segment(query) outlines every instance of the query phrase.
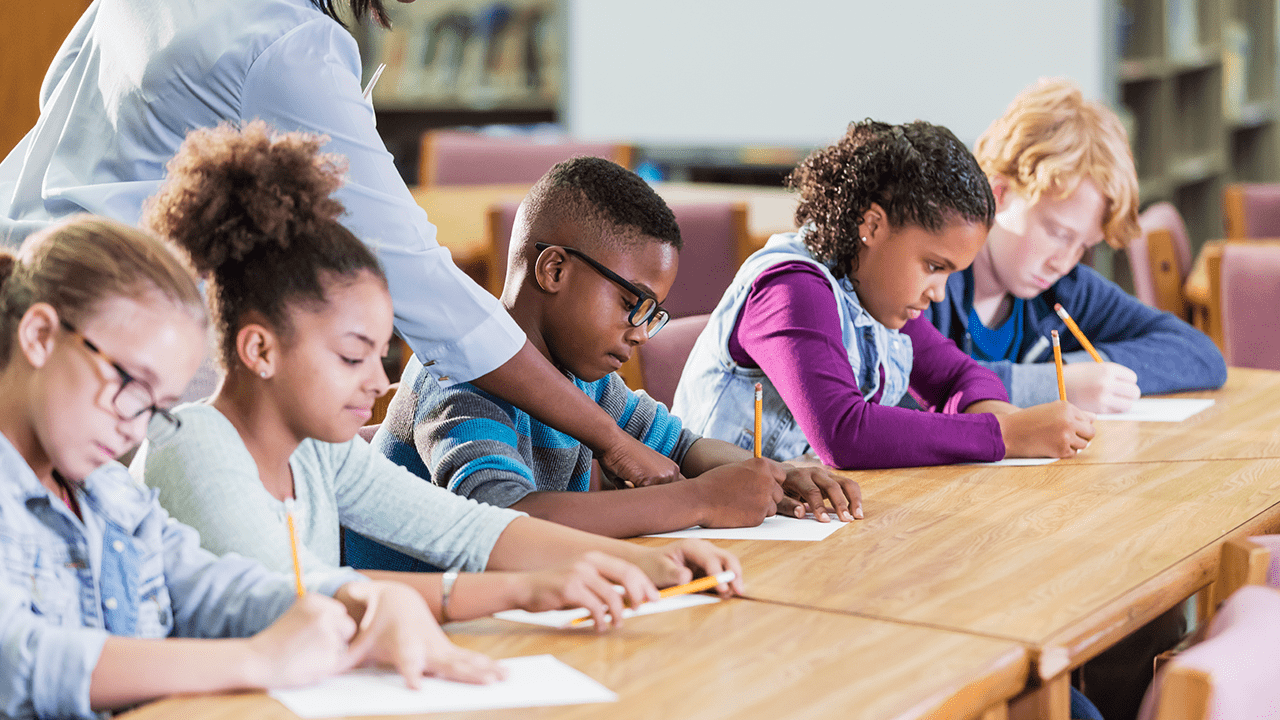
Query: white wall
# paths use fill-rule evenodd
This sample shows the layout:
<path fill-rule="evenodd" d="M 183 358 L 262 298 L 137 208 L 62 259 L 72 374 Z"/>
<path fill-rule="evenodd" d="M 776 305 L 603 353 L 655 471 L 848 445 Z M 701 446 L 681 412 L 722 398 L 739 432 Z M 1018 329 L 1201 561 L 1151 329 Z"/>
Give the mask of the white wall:
<path fill-rule="evenodd" d="M 948 126 L 962 140 L 970 144 L 1022 88 L 1044 75 L 1065 75 L 1079 82 L 1088 97 L 1104 98 L 1104 58 L 1110 38 L 1103 38 L 1105 0 L 734 0 L 566 0 L 568 29 L 568 83 L 565 113 L 571 132 L 587 138 L 616 138 L 651 144 L 736 145 L 740 144 L 825 145 L 841 135 L 848 122 L 866 117 L 895 122 L 923 119 Z"/>

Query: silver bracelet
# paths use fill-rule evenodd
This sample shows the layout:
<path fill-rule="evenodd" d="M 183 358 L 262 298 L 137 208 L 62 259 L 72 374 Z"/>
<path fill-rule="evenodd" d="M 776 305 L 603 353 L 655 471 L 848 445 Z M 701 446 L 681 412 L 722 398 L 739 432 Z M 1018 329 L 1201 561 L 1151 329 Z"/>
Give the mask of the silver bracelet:
<path fill-rule="evenodd" d="M 459 575 L 459 570 L 455 569 L 449 569 L 444 572 L 441 577 L 441 616 L 444 622 L 451 622 L 448 609 L 450 600 L 454 585 Z"/>

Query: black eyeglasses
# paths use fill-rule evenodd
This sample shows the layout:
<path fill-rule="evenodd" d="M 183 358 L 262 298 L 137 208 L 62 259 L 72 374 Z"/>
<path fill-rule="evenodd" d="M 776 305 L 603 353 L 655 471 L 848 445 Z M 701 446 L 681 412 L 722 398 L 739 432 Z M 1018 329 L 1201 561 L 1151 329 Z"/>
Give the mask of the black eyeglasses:
<path fill-rule="evenodd" d="M 181 420 L 167 410 L 157 406 L 153 391 L 147 383 L 133 376 L 64 319 L 60 321 L 62 328 L 74 336 L 89 350 L 107 362 L 120 377 L 120 384 L 112 401 L 113 409 L 122 420 L 133 420 L 149 412 L 153 421 L 149 427 L 148 435 L 155 444 L 172 436 L 181 427 Z"/>
<path fill-rule="evenodd" d="M 655 336 L 670 319 L 669 313 L 661 306 L 656 297 L 636 286 L 578 249 L 570 247 L 538 242 L 534 247 L 540 252 L 551 247 L 558 247 L 570 254 L 586 262 L 603 276 L 637 297 L 637 301 L 629 309 L 629 323 L 635 327 L 646 327 L 648 337 Z"/>

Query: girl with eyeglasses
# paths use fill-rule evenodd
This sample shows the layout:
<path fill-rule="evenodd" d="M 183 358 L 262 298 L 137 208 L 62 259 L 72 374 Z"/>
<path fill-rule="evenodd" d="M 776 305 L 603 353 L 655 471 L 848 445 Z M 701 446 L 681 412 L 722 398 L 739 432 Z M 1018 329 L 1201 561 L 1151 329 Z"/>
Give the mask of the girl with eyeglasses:
<path fill-rule="evenodd" d="M 202 548 L 192 528 L 172 521 L 151 491 L 139 486 L 113 458 L 140 440 L 149 420 L 159 434 L 178 429 L 168 410 L 200 363 L 208 321 L 188 265 L 151 235 L 109 220 L 82 215 L 29 237 L 16 255 L 0 254 L 0 560 L 0 717 L 89 717 L 167 694 L 292 686 L 313 682 L 367 661 L 393 661 L 413 684 L 426 671 L 461 680 L 488 681 L 501 674 L 489 658 L 451 646 L 418 594 L 394 583 L 370 582 L 353 572 L 336 573 L 311 584 L 312 592 L 296 597 L 293 578 L 236 555 L 220 559 Z"/>
<path fill-rule="evenodd" d="M 744 263 L 695 344 L 678 387 L 673 407 L 693 431 L 741 444 L 756 382 L 764 384 L 764 456 L 782 460 L 813 452 L 827 465 L 843 468 L 883 468 L 999 460 L 1005 457 L 1062 457 L 1076 454 L 1093 436 L 1092 415 L 1062 401 L 1018 411 L 997 377 L 960 351 L 920 315 L 933 302 L 942 301 L 948 275 L 971 265 L 992 224 L 996 205 L 985 176 L 968 150 L 946 128 L 919 121 L 899 126 L 868 120 L 852 124 L 840 141 L 809 156 L 788 179 L 800 195 L 796 216 L 799 232 L 776 235 Z M 938 414 L 897 406 L 911 388 Z"/>
<path fill-rule="evenodd" d="M 344 207 L 330 196 L 343 180 L 341 159 L 317 152 L 325 139 L 300 133 L 274 135 L 263 122 L 253 122 L 240 129 L 228 126 L 192 132 L 170 165 L 168 179 L 143 216 L 150 227 L 188 250 L 208 285 L 222 369 L 221 385 L 209 401 L 177 408 L 182 428 L 164 443 L 154 438 L 142 446 L 132 467 L 160 492 L 167 510 L 198 529 L 206 546 L 217 552 L 238 552 L 281 570 L 292 567 L 283 501 L 294 500 L 302 566 L 312 576 L 340 572 L 340 525 L 389 545 L 448 573 L 369 573 L 372 578 L 401 580 L 418 590 L 441 621 L 473 618 L 513 607 L 536 611 L 573 607 L 588 607 L 600 628 L 620 622 L 622 606 L 657 598 L 657 588 L 690 580 L 693 572 L 712 574 L 740 567 L 732 555 L 699 541 L 644 548 L 587 534 L 463 498 L 423 482 L 355 437 L 389 384 L 381 360 L 392 337 L 392 301 L 382 269 L 370 249 L 336 221 Z"/>

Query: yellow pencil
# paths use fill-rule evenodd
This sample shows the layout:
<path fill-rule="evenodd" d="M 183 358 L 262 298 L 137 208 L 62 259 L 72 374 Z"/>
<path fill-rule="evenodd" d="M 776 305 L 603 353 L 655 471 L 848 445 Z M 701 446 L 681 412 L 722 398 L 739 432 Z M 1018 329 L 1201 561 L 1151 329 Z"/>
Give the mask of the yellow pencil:
<path fill-rule="evenodd" d="M 1061 304 L 1055 304 L 1054 308 L 1056 312 L 1083 347 L 1091 356 L 1096 362 L 1100 363 L 1104 362 L 1096 350 L 1069 314 Z"/>
<path fill-rule="evenodd" d="M 302 570 L 298 550 L 298 544 L 293 511 L 293 498 L 285 499 L 286 519 L 290 538 L 292 557 L 294 569 L 297 595 L 301 597 L 306 594 L 306 590 L 303 580 Z"/>
<path fill-rule="evenodd" d="M 685 584 L 664 589 L 659 592 L 660 598 L 666 598 L 706 591 L 732 581 L 737 575 L 732 571 L 725 571 L 718 574 L 701 578 Z M 570 624 L 571 627 L 579 626 L 593 621 L 590 615 L 573 620 Z M 635 611 L 629 610 L 624 614 L 624 618 Z M 622 593 L 621 588 L 617 590 Z"/>
<path fill-rule="evenodd" d="M 1059 336 L 1057 330 L 1051 330 L 1052 345 L 1055 363 L 1059 393 L 1060 400 L 1067 401 L 1063 371 L 1063 367 Z"/>
<path fill-rule="evenodd" d="M 754 458 L 762 458 L 761 434 L 762 418 L 762 384 L 758 382 L 755 384 L 754 409 Z"/>

